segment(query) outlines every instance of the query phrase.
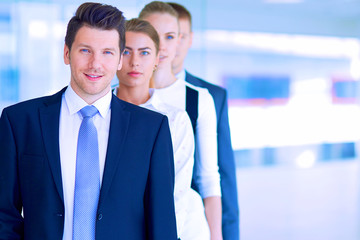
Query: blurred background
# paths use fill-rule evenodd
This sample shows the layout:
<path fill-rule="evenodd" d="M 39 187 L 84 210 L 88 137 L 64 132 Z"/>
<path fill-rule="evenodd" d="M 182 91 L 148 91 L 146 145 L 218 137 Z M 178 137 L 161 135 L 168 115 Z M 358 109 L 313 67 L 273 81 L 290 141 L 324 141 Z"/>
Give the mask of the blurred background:
<path fill-rule="evenodd" d="M 194 43 L 185 64 L 189 72 L 228 89 L 229 105 L 229 115 L 233 146 L 236 160 L 242 240 L 360 240 L 359 160 L 358 145 L 360 137 L 359 81 L 360 77 L 360 0 L 187 0 L 178 2 L 188 8 L 193 16 Z M 68 66 L 63 64 L 63 49 L 66 24 L 82 1 L 74 0 L 38 0 L 18 1 L 0 0 L 0 111 L 6 106 L 28 99 L 54 93 L 68 84 L 70 79 Z M 148 1 L 107 0 L 102 2 L 116 6 L 123 11 L 128 19 L 137 16 L 140 10 Z"/>

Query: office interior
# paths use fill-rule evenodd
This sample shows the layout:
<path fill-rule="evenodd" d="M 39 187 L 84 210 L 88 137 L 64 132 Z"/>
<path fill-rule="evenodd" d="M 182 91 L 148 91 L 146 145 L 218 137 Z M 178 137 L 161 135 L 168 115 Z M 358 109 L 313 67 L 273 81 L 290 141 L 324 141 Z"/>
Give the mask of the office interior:
<path fill-rule="evenodd" d="M 359 95 L 360 89 L 360 0 L 354 0 L 199 0 L 176 1 L 189 9 L 193 16 L 194 41 L 185 64 L 188 71 L 211 82 L 222 86 L 228 90 L 229 116 L 232 141 L 235 156 L 240 212 L 240 231 L 242 240 L 353 240 L 360 239 L 359 157 L 360 121 Z M 74 0 L 1 0 L 0 8 L 0 111 L 5 107 L 21 101 L 54 93 L 69 83 L 69 67 L 63 63 L 63 49 L 66 24 L 82 1 Z M 136 17 L 143 6 L 150 1 L 140 0 L 129 1 L 121 0 L 106 0 L 101 2 L 113 5 L 123 11 L 128 19 Z"/>

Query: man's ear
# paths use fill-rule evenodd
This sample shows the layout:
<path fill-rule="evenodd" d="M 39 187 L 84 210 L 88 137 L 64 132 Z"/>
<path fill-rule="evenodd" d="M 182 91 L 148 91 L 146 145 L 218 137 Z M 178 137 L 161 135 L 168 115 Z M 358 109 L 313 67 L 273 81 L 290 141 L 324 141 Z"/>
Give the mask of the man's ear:
<path fill-rule="evenodd" d="M 123 52 L 120 56 L 120 58 L 117 70 L 119 70 L 117 71 L 121 70 L 123 61 L 123 56 L 124 58 L 123 54 Z"/>
<path fill-rule="evenodd" d="M 177 45 L 178 44 L 179 45 L 181 41 L 182 35 L 183 34 L 179 32 L 178 37 Z"/>
<path fill-rule="evenodd" d="M 190 36 L 189 45 L 189 49 L 192 45 L 193 39 L 193 34 L 194 36 L 193 31 L 192 32 L 191 30 L 190 34 L 189 38 Z"/>
<path fill-rule="evenodd" d="M 71 64 L 70 63 L 70 50 L 66 44 L 64 44 L 64 63 L 67 65 Z"/>

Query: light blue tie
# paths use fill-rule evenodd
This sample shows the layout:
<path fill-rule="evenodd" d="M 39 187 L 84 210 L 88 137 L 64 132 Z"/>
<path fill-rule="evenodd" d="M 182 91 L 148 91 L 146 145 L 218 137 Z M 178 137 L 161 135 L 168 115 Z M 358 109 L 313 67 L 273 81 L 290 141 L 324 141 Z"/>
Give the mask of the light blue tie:
<path fill-rule="evenodd" d="M 89 105 L 81 109 L 80 112 L 83 118 L 79 131 L 77 148 L 76 169 L 75 181 L 74 202 L 73 225 L 73 240 L 95 240 L 95 230 L 96 216 L 99 196 L 100 188 L 99 165 L 99 159 L 98 140 L 96 127 L 94 126 L 92 117 L 99 111 L 93 106 Z"/>

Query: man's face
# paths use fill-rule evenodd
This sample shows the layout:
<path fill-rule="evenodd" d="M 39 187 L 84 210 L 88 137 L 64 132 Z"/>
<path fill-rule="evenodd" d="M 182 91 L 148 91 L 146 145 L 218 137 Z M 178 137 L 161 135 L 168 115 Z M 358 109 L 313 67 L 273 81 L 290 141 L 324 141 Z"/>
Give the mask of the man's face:
<path fill-rule="evenodd" d="M 117 70 L 120 70 L 122 65 L 122 60 L 120 55 L 119 40 L 119 33 L 115 30 L 103 30 L 95 28 L 91 28 L 87 26 L 83 26 L 78 31 L 76 35 L 70 51 L 67 45 L 64 46 L 64 60 L 65 64 L 70 64 L 71 74 L 71 86 L 77 94 L 89 104 L 94 102 L 105 95 L 110 91 L 110 84 Z"/>
<path fill-rule="evenodd" d="M 179 19 L 180 30 L 181 38 L 177 48 L 175 59 L 172 61 L 173 68 L 177 68 L 177 67 L 182 65 L 187 55 L 188 51 L 192 44 L 193 32 L 192 34 L 190 23 L 188 19 L 182 18 L 183 19 Z"/>

